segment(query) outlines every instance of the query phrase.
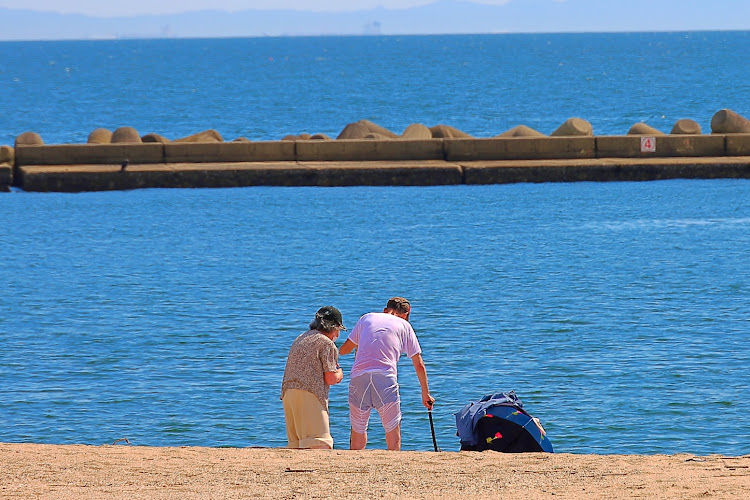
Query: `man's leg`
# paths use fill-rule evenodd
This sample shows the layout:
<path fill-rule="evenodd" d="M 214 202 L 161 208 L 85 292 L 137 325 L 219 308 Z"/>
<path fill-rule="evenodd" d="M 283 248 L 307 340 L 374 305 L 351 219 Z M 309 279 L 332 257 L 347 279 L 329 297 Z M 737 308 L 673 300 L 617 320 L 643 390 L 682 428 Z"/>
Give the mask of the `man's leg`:
<path fill-rule="evenodd" d="M 386 432 L 385 437 L 388 450 L 393 451 L 400 451 L 401 447 L 401 440 L 400 423 L 396 428 L 390 431 Z"/>
<path fill-rule="evenodd" d="M 380 416 L 385 432 L 385 437 L 388 450 L 397 451 L 401 449 L 401 438 L 400 425 L 402 417 L 400 409 L 400 398 L 397 392 L 388 397 L 391 401 L 378 408 L 376 408 Z"/>
<path fill-rule="evenodd" d="M 370 383 L 370 376 L 364 375 L 350 380 L 348 402 L 349 406 L 350 428 L 350 450 L 361 450 L 365 449 L 367 442 L 367 430 L 371 409 L 369 406 L 369 396 L 368 392 Z"/>
<path fill-rule="evenodd" d="M 367 442 L 367 434 L 366 432 L 362 434 L 358 433 L 351 429 L 350 440 L 350 450 L 361 450 L 365 449 Z"/>

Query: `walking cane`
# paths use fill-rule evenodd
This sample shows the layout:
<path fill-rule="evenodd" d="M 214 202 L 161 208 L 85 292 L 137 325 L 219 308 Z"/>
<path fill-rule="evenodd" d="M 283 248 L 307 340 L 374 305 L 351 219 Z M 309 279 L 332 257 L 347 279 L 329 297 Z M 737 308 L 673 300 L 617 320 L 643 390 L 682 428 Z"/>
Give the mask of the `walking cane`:
<path fill-rule="evenodd" d="M 434 449 L 435 453 L 436 452 L 440 451 L 437 445 L 432 414 L 432 409 L 428 409 L 428 413 L 431 430 L 432 438 Z"/>

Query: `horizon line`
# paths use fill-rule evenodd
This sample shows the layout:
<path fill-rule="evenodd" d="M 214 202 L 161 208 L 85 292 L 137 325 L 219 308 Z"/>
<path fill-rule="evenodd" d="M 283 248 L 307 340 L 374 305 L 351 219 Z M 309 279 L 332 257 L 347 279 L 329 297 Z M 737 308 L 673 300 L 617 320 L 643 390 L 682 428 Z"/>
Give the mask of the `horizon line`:
<path fill-rule="evenodd" d="M 750 32 L 750 29 L 738 29 L 702 28 L 700 29 L 630 30 L 612 30 L 590 31 L 565 30 L 559 31 L 516 31 L 494 32 L 446 32 L 424 33 L 349 33 L 343 32 L 337 33 L 299 34 L 260 35 L 230 36 L 181 36 L 177 35 L 167 36 L 153 36 L 149 35 L 139 36 L 108 36 L 81 38 L 76 37 L 66 38 L 31 38 L 3 39 L 0 33 L 0 43 L 27 42 L 72 42 L 89 41 L 94 42 L 148 40 L 212 40 L 249 39 L 282 38 L 309 38 L 342 37 L 372 38 L 381 37 L 418 36 L 470 36 L 474 35 L 489 36 L 530 35 L 570 35 L 593 34 L 648 34 L 671 33 L 734 33 Z"/>

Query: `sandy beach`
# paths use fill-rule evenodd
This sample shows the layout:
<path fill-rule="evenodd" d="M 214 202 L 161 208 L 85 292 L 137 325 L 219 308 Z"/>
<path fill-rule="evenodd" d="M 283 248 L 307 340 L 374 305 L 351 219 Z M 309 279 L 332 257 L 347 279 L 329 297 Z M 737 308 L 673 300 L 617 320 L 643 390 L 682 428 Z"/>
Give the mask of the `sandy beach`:
<path fill-rule="evenodd" d="M 0 444 L 0 498 L 129 498 L 184 499 L 197 498 L 462 498 L 477 496 L 485 498 L 648 498 L 671 499 L 711 498 L 747 498 L 750 487 L 750 456 L 632 455 L 513 454 L 462 452 L 390 452 L 382 450 L 350 451 L 346 450 L 318 451 L 254 448 L 143 447 L 124 444 L 108 446 L 16 444 Z"/>

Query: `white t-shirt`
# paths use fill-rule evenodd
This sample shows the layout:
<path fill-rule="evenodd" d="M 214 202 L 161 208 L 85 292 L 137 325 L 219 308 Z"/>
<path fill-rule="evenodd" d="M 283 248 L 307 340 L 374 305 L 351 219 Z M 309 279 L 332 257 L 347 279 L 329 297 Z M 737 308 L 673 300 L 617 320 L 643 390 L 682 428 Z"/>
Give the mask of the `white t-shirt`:
<path fill-rule="evenodd" d="M 396 316 L 385 313 L 368 313 L 361 317 L 348 337 L 357 347 L 355 358 L 350 377 L 355 377 L 364 373 L 377 372 L 397 376 L 397 364 L 401 354 L 405 354 L 410 358 L 422 351 L 415 333 L 409 322 Z"/>

